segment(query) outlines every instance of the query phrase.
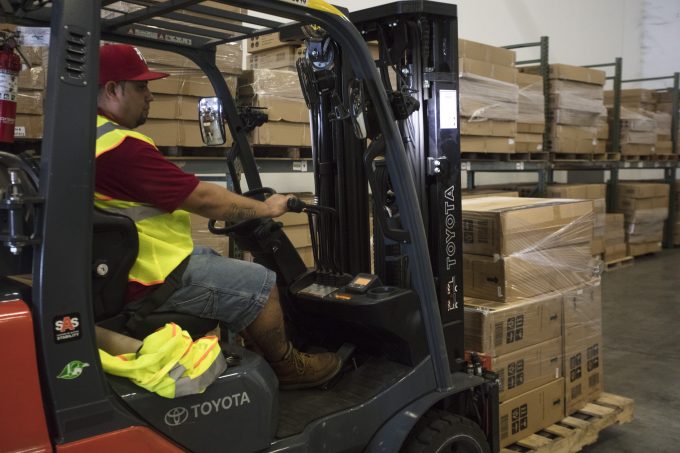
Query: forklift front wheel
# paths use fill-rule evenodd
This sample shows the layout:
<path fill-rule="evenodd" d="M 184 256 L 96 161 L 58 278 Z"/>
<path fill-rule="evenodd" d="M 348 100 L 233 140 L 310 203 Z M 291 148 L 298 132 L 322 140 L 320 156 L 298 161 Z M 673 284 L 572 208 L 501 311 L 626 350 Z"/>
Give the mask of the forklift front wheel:
<path fill-rule="evenodd" d="M 490 448 L 485 435 L 477 424 L 464 417 L 439 410 L 429 410 L 419 421 L 409 435 L 401 449 L 401 453 L 442 453 L 446 452 L 467 453 L 490 453 Z"/>

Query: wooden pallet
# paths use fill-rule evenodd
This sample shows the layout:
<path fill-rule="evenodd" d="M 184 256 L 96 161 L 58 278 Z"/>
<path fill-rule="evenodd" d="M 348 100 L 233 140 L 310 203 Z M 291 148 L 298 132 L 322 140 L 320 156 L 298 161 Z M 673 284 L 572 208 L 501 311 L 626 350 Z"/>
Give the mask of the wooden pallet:
<path fill-rule="evenodd" d="M 471 152 L 461 151 L 461 160 L 472 160 L 495 161 L 507 161 L 516 155 L 513 153 L 506 153 L 484 152 Z"/>
<path fill-rule="evenodd" d="M 605 271 L 612 271 L 616 270 L 633 265 L 634 261 L 634 257 L 630 256 L 627 256 L 622 258 L 603 263 L 605 266 Z"/>
<path fill-rule="evenodd" d="M 625 161 L 647 161 L 656 160 L 656 156 L 652 155 L 632 155 L 622 154 L 620 160 Z"/>
<path fill-rule="evenodd" d="M 593 153 L 570 153 L 552 152 L 551 157 L 553 161 L 593 161 Z"/>
<path fill-rule="evenodd" d="M 583 447 L 595 443 L 598 438 L 599 432 L 608 427 L 633 421 L 634 400 L 604 392 L 596 402 L 587 404 L 584 408 L 554 424 L 507 447 L 501 449 L 501 453 L 523 452 L 528 453 L 571 453 L 581 451 Z"/>
<path fill-rule="evenodd" d="M 674 154 L 655 154 L 653 156 L 655 160 L 664 161 L 674 161 L 678 160 L 678 155 Z"/>

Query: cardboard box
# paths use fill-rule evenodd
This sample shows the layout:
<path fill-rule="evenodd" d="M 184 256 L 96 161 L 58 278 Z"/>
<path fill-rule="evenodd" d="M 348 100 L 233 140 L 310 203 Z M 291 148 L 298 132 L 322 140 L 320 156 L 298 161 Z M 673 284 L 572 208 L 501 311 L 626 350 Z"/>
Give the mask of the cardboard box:
<path fill-rule="evenodd" d="M 489 137 L 467 136 L 461 136 L 461 152 L 482 152 L 505 153 L 511 154 L 516 152 L 514 138 L 504 137 Z"/>
<path fill-rule="evenodd" d="M 157 146 L 176 146 L 199 147 L 205 146 L 202 140 L 200 132 L 199 122 L 195 121 L 164 119 L 150 119 L 136 130 L 153 139 Z M 228 130 L 227 131 L 227 144 L 232 140 Z"/>
<path fill-rule="evenodd" d="M 497 196 L 508 197 L 518 197 L 519 193 L 516 191 L 506 191 L 491 189 L 474 189 L 470 190 L 465 188 L 462 192 L 462 198 L 477 198 Z"/>
<path fill-rule="evenodd" d="M 491 197 L 480 199 L 468 199 L 462 201 L 463 219 L 463 241 L 465 254 L 492 255 L 508 256 L 527 250 L 540 250 L 573 244 L 590 243 L 594 219 L 592 201 L 531 198 L 516 198 Z"/>
<path fill-rule="evenodd" d="M 669 205 L 669 196 L 658 196 L 660 197 L 644 198 L 637 198 L 617 197 L 617 210 L 625 212 L 642 210 L 664 208 L 668 209 Z"/>
<path fill-rule="evenodd" d="M 587 68 L 563 64 L 550 64 L 550 79 L 569 80 L 600 85 L 604 85 L 606 80 L 606 72 L 601 70 Z M 534 74 L 540 74 L 541 69 L 540 66 L 530 66 L 521 68 L 521 72 L 526 72 Z"/>
<path fill-rule="evenodd" d="M 306 104 L 304 99 L 269 95 L 255 95 L 254 97 L 245 102 L 245 104 L 255 107 L 263 108 L 265 113 L 267 113 L 269 121 L 282 121 L 300 123 L 305 123 L 309 124 L 310 118 L 310 112 Z"/>
<path fill-rule="evenodd" d="M 275 48 L 286 46 L 300 46 L 303 41 L 280 41 L 280 33 L 273 33 L 269 34 L 253 37 L 248 39 L 247 44 L 247 50 L 251 53 L 256 53 Z"/>
<path fill-rule="evenodd" d="M 480 121 L 471 121 L 467 119 L 463 119 L 460 124 L 460 135 L 488 136 L 511 137 L 515 137 L 516 133 L 517 133 L 516 122 L 510 121 L 496 121 L 492 120 Z"/>
<path fill-rule="evenodd" d="M 499 379 L 499 398 L 502 402 L 532 390 L 562 377 L 562 336 L 507 354 L 495 357 L 481 355 L 480 359 L 484 368 L 495 372 Z M 466 360 L 469 360 L 469 353 L 466 351 Z"/>
<path fill-rule="evenodd" d="M 604 261 L 608 263 L 618 260 L 622 259 L 628 256 L 627 253 L 628 252 L 627 245 L 624 238 L 620 243 L 614 244 L 607 244 L 605 241 Z"/>
<path fill-rule="evenodd" d="M 502 302 L 511 302 L 532 297 L 552 291 L 558 291 L 578 285 L 591 279 L 596 267 L 592 261 L 590 238 L 588 243 L 554 248 L 538 251 L 521 253 L 498 259 L 491 257 L 464 253 L 463 258 L 464 280 L 464 295 Z"/>
<path fill-rule="evenodd" d="M 499 414 L 500 418 L 500 446 L 505 447 L 557 422 L 565 417 L 564 392 L 564 379 L 560 379 L 504 402 L 500 406 Z"/>
<path fill-rule="evenodd" d="M 561 336 L 562 330 L 562 294 L 554 292 L 510 304 L 501 303 L 487 300 L 465 297 L 464 321 L 465 331 L 465 349 L 482 353 L 492 357 L 500 356 Z"/>
<path fill-rule="evenodd" d="M 150 89 L 154 93 L 204 97 L 211 97 L 215 96 L 215 91 L 207 76 L 202 71 L 184 70 L 173 74 L 169 77 L 148 82 Z M 232 96 L 236 93 L 237 83 L 237 78 L 234 76 L 225 76 L 225 80 Z"/>
<path fill-rule="evenodd" d="M 459 58 L 467 58 L 491 63 L 503 66 L 514 67 L 515 63 L 516 53 L 512 50 L 506 49 L 459 38 L 458 41 L 458 54 Z"/>
<path fill-rule="evenodd" d="M 142 47 L 138 47 L 151 69 L 167 72 L 172 72 L 172 68 L 180 68 L 197 70 L 198 66 L 191 60 L 177 53 Z M 241 42 L 237 43 L 230 43 L 217 46 L 216 57 L 215 63 L 220 72 L 228 74 L 240 74 L 242 71 L 242 64 L 243 52 Z"/>
<path fill-rule="evenodd" d="M 621 154 L 625 155 L 638 156 L 644 156 L 653 155 L 655 152 L 655 145 L 646 144 L 630 143 L 626 143 L 620 145 Z"/>
<path fill-rule="evenodd" d="M 601 323 L 602 319 L 602 289 L 600 279 L 597 278 L 590 281 L 586 282 L 581 286 L 566 290 L 563 294 L 563 324 L 565 329 L 567 329 L 590 323 Z"/>
<path fill-rule="evenodd" d="M 515 138 L 515 147 L 517 153 L 524 152 L 543 152 L 543 134 L 518 133 Z"/>
<path fill-rule="evenodd" d="M 46 85 L 46 68 L 43 66 L 36 66 L 29 68 L 23 65 L 22 68 L 17 79 L 19 90 L 43 90 Z"/>
<path fill-rule="evenodd" d="M 627 243 L 627 255 L 632 257 L 644 255 L 650 253 L 654 253 L 662 251 L 662 245 L 660 241 L 651 241 L 653 242 L 633 243 Z"/>
<path fill-rule="evenodd" d="M 43 115 L 29 115 L 17 114 L 15 124 L 14 134 L 16 139 L 41 139 L 43 136 L 43 125 L 44 119 Z"/>
<path fill-rule="evenodd" d="M 194 121 L 198 121 L 198 103 L 201 98 L 196 96 L 190 96 L 170 94 L 155 94 L 149 113 L 149 118 L 162 119 L 177 119 Z"/>
<path fill-rule="evenodd" d="M 547 186 L 546 193 L 548 197 L 555 198 L 562 198 L 600 200 L 606 198 L 606 184 L 552 184 Z"/>
<path fill-rule="evenodd" d="M 617 185 L 619 197 L 624 196 L 630 198 L 640 198 L 663 197 L 668 197 L 669 193 L 669 185 L 660 183 L 642 183 L 622 182 Z"/>
<path fill-rule="evenodd" d="M 570 414 L 582 408 L 590 401 L 596 400 L 602 394 L 603 384 L 603 375 L 601 322 L 584 323 L 565 329 L 564 346 L 565 403 L 566 413 Z"/>
<path fill-rule="evenodd" d="M 43 115 L 44 91 L 40 90 L 22 90 L 18 92 L 16 100 L 17 104 L 17 113 L 22 114 Z"/>
<path fill-rule="evenodd" d="M 311 146 L 311 142 L 310 129 L 308 124 L 300 123 L 292 123 L 280 121 L 276 122 L 266 123 L 254 130 L 251 134 L 252 144 L 263 145 L 292 146 Z"/>
<path fill-rule="evenodd" d="M 459 74 L 461 78 L 470 75 L 474 75 L 488 78 L 512 84 L 516 84 L 517 76 L 517 70 L 516 68 L 499 65 L 484 61 L 477 60 L 469 58 L 459 58 Z"/>
<path fill-rule="evenodd" d="M 543 134 L 545 129 L 545 123 L 524 123 L 518 121 L 517 126 L 517 132 L 536 134 Z"/>
<path fill-rule="evenodd" d="M 285 46 L 262 51 L 248 56 L 248 69 L 269 69 L 294 68 L 296 64 L 297 59 L 303 57 L 306 50 L 304 47 L 296 46 Z"/>

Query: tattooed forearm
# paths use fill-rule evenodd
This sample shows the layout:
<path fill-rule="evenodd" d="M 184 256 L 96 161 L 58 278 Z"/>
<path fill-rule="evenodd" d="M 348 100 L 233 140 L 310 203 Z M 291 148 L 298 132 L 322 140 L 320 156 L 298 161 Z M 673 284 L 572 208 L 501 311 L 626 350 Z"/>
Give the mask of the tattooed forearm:
<path fill-rule="evenodd" d="M 246 208 L 234 206 L 228 211 L 228 220 L 233 222 L 237 222 L 249 219 L 255 218 L 256 214 L 255 209 L 251 208 Z"/>

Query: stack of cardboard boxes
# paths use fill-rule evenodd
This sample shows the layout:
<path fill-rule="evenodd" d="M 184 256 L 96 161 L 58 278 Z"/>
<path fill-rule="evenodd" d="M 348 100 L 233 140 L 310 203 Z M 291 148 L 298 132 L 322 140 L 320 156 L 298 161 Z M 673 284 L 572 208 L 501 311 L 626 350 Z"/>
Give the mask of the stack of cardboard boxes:
<path fill-rule="evenodd" d="M 293 71 L 273 69 L 254 69 L 245 71 L 239 79 L 239 102 L 243 105 L 247 105 L 262 109 L 268 116 L 268 121 L 253 131 L 250 138 L 253 145 L 267 145 L 293 147 L 306 147 L 311 146 L 310 122 L 309 111 L 307 107 L 301 90 L 297 72 Z"/>
<path fill-rule="evenodd" d="M 305 49 L 300 42 L 295 42 L 281 41 L 277 33 L 248 38 L 248 50 L 249 54 L 247 64 L 248 69 L 280 69 L 292 71 L 296 71 L 296 63 L 297 59 L 304 56 Z"/>
<path fill-rule="evenodd" d="M 655 153 L 655 147 L 657 143 L 657 126 L 654 113 L 655 109 L 655 101 L 653 91 L 645 89 L 627 89 L 621 91 L 620 128 L 620 153 L 625 156 L 649 156 Z M 613 91 L 606 91 L 605 96 L 605 101 L 609 109 L 610 123 L 614 119 L 610 117 L 613 109 Z"/>
<path fill-rule="evenodd" d="M 531 297 L 570 287 L 590 278 L 593 272 L 591 245 L 593 234 L 593 209 L 591 200 L 571 200 L 501 197 L 463 199 L 464 288 L 467 296 L 502 302 Z"/>
<path fill-rule="evenodd" d="M 661 242 L 663 237 L 664 223 L 668 216 L 669 208 L 669 185 L 654 183 L 620 183 L 617 187 L 617 200 L 616 211 L 624 214 L 626 235 L 627 251 L 628 256 L 637 256 L 660 251 L 662 246 Z"/>
<path fill-rule="evenodd" d="M 552 64 L 550 68 L 550 109 L 552 118 L 551 152 L 555 153 L 584 154 L 602 154 L 607 152 L 605 142 L 598 141 L 598 118 L 606 113 L 603 100 L 604 96 L 603 86 L 605 81 L 605 72 L 598 70 L 561 64 Z M 521 68 L 524 72 L 539 73 L 540 67 Z"/>
<path fill-rule="evenodd" d="M 17 105 L 14 135 L 18 139 L 41 139 L 43 135 L 43 104 L 45 96 L 47 61 L 48 53 L 47 48 L 41 47 L 22 46 L 21 50 L 30 65 L 30 68 L 22 58 L 22 68 L 17 79 L 18 90 L 16 100 Z M 2 30 L 14 30 L 15 26 L 8 24 L 2 24 Z"/>
<path fill-rule="evenodd" d="M 672 118 L 670 114 L 665 112 L 654 112 L 653 117 L 656 122 L 656 131 L 657 139 L 655 147 L 655 154 L 658 156 L 670 156 L 674 154 L 672 145 L 671 132 Z"/>
<path fill-rule="evenodd" d="M 543 137 L 545 126 L 545 115 L 544 88 L 542 76 L 524 73 L 517 73 L 517 79 L 519 94 L 516 145 L 516 152 L 520 153 L 534 153 L 543 151 Z"/>
<path fill-rule="evenodd" d="M 547 187 L 547 197 L 554 198 L 579 199 L 592 200 L 594 216 L 594 223 L 592 247 L 592 255 L 601 255 L 604 251 L 605 224 L 606 206 L 606 184 L 554 184 Z"/>
<path fill-rule="evenodd" d="M 460 114 L 461 152 L 515 153 L 515 138 L 517 131 L 518 102 L 517 70 L 515 66 L 515 55 L 513 51 L 466 40 L 458 39 L 460 88 Z"/>
<path fill-rule="evenodd" d="M 177 54 L 152 49 L 140 48 L 150 68 L 171 74 L 168 78 L 152 81 L 148 84 L 154 96 L 147 122 L 137 129 L 142 133 L 152 137 L 158 146 L 176 146 L 195 147 L 204 146 L 200 133 L 198 117 L 198 102 L 201 97 L 215 96 L 214 90 L 208 78 L 193 62 Z M 236 92 L 236 75 L 242 71 L 242 52 L 240 44 L 225 44 L 218 47 L 216 58 L 217 66 L 223 74 L 231 94 Z"/>
<path fill-rule="evenodd" d="M 465 348 L 470 353 L 478 353 L 485 367 L 498 373 L 500 382 L 500 424 L 501 446 L 507 446 L 562 419 L 598 396 L 601 388 L 600 288 L 596 262 L 591 257 L 594 213 L 591 200 L 511 198 L 507 197 L 463 199 L 465 323 Z"/>
<path fill-rule="evenodd" d="M 627 250 L 625 230 L 624 214 L 618 213 L 606 213 L 604 245 L 604 259 L 605 263 L 610 263 L 621 260 L 627 257 Z"/>

